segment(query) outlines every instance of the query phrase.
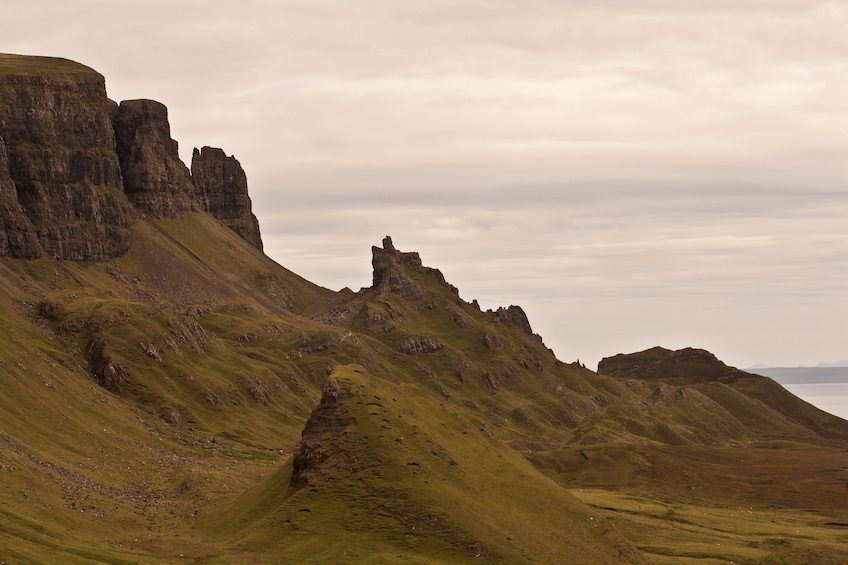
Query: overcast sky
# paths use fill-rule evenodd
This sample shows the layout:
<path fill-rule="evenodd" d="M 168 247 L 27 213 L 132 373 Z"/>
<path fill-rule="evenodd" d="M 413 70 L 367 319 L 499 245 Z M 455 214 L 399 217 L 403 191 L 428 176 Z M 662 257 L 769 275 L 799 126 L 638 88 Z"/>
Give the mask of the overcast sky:
<path fill-rule="evenodd" d="M 601 357 L 655 346 L 707 348 L 730 365 L 809 365 L 848 358 L 848 5 L 844 1 L 784 0 L 338 0 L 3 0 L 0 52 L 67 57 L 102 72 L 111 99 L 152 98 L 168 105 L 172 131 L 187 161 L 194 146 L 213 145 L 235 155 L 245 167 L 267 254 L 282 265 L 325 287 L 358 289 L 371 283 L 370 247 L 391 234 L 398 250 L 419 251 L 425 264 L 441 269 L 466 300 L 478 299 L 484 309 L 519 304 L 559 359 L 595 366 Z"/>

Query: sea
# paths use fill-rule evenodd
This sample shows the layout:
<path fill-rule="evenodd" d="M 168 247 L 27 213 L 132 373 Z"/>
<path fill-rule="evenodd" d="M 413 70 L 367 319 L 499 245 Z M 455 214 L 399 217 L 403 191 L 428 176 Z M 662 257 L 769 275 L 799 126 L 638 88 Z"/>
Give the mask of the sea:
<path fill-rule="evenodd" d="M 848 383 L 828 383 L 794 384 L 787 383 L 781 385 L 798 397 L 824 411 L 848 420 Z"/>
<path fill-rule="evenodd" d="M 747 372 L 758 374 L 772 378 L 793 394 L 824 411 L 848 420 L 848 367 L 798 367 L 794 368 L 766 368 L 746 369 Z"/>

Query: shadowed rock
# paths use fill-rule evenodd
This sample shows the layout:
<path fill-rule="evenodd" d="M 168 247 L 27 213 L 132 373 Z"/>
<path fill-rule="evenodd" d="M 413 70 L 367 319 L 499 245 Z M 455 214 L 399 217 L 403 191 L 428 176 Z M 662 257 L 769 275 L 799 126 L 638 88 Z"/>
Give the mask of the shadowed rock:
<path fill-rule="evenodd" d="M 448 283 L 441 272 L 437 269 L 423 266 L 420 256 L 417 252 L 401 252 L 395 249 L 390 236 L 386 236 L 383 240 L 383 248 L 372 246 L 373 289 L 391 292 L 399 295 L 406 296 L 422 292 L 422 287 L 407 275 L 406 269 L 426 274 L 435 282 L 450 289 L 454 294 L 458 294 L 457 289 Z"/>
<path fill-rule="evenodd" d="M 114 127 L 118 154 L 124 178 L 124 188 L 128 198 L 140 213 L 153 218 L 179 218 L 192 211 L 204 210 L 209 207 L 202 194 L 197 192 L 191 181 L 189 170 L 179 158 L 178 143 L 170 137 L 167 108 L 161 103 L 150 100 L 124 100 L 114 116 Z"/>
<path fill-rule="evenodd" d="M 14 257 L 27 258 L 35 258 L 43 255 L 43 250 L 38 240 L 35 228 L 23 209 L 18 203 L 15 185 L 10 176 L 8 166 L 8 158 L 4 141 L 0 136 L 0 256 L 10 255 Z"/>
<path fill-rule="evenodd" d="M 192 180 L 202 201 L 208 204 L 207 211 L 214 217 L 259 250 L 263 249 L 259 226 L 256 216 L 252 212 L 252 204 L 248 192 L 246 175 L 239 162 L 235 157 L 226 155 L 223 150 L 206 146 L 199 150 L 195 148 L 193 152 L 191 171 Z"/>
<path fill-rule="evenodd" d="M 333 439 L 347 427 L 356 423 L 356 419 L 349 413 L 344 400 L 358 396 L 358 391 L 348 382 L 329 377 L 324 385 L 320 403 L 312 413 L 303 430 L 302 438 L 293 457 L 291 483 L 292 488 L 298 489 L 322 480 L 321 464 L 333 456 L 344 459 L 348 456 L 334 445 Z"/>
<path fill-rule="evenodd" d="M 122 191 L 121 172 L 115 150 L 115 140 L 109 117 L 109 105 L 102 76 L 85 66 L 58 59 L 6 55 L 0 59 L 0 71 L 0 133 L 6 149 L 5 163 L 0 163 L 0 204 L 6 241 L 4 253 L 20 257 L 33 257 L 43 253 L 62 260 L 103 260 L 122 254 L 128 247 L 128 228 L 135 216 Z M 35 66 L 47 60 L 62 70 L 36 74 L 20 71 L 30 60 Z"/>

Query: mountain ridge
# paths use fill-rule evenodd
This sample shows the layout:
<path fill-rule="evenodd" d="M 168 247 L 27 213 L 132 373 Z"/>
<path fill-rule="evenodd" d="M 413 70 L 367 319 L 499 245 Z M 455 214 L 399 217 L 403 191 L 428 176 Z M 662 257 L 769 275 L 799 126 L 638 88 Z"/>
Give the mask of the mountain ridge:
<path fill-rule="evenodd" d="M 241 166 L 221 150 L 202 148 L 189 170 L 178 158 L 163 105 L 150 101 L 109 102 L 98 73 L 63 60 L 1 56 L 0 61 L 0 151 L 0 192 L 7 249 L 0 256 L 0 313 L 6 328 L 0 342 L 0 486 L 0 559 L 25 563 L 340 563 L 660 563 L 681 558 L 751 563 L 798 562 L 797 555 L 815 555 L 820 563 L 842 563 L 848 547 L 832 533 L 848 521 L 843 504 L 848 464 L 848 423 L 810 407 L 772 381 L 725 365 L 709 352 L 690 348 L 674 352 L 661 348 L 603 360 L 598 372 L 556 359 L 518 305 L 483 311 L 414 252 L 399 251 L 389 236 L 372 249 L 372 286 L 338 293 L 313 284 L 264 255 Z M 675 519 L 674 512 L 714 505 L 744 506 L 780 524 L 728 539 L 720 528 L 696 532 L 705 542 L 684 537 L 697 523 Z M 651 539 L 644 520 L 664 527 Z M 585 497 L 590 490 L 609 502 L 598 505 Z M 667 509 L 658 520 L 645 507 Z M 27 123 L 24 98 L 35 114 Z"/>
<path fill-rule="evenodd" d="M 206 211 L 236 231 L 257 248 L 262 249 L 258 223 L 251 210 L 245 175 L 237 161 L 210 147 L 194 153 L 194 176 L 178 157 L 177 142 L 171 139 L 166 106 L 151 100 L 130 100 L 117 104 L 107 98 L 104 78 L 93 70 L 67 60 L 4 54 L 0 59 L 0 228 L 0 254 L 33 259 L 46 254 L 60 260 L 104 260 L 119 256 L 127 250 L 128 228 L 138 215 L 160 218 L 176 218 L 195 210 Z"/>

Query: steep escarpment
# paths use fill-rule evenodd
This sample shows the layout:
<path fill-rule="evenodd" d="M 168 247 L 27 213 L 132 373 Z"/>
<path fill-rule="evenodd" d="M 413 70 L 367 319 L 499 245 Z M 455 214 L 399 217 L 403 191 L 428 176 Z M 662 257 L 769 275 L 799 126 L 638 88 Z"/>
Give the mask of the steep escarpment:
<path fill-rule="evenodd" d="M 114 127 L 117 150 L 124 176 L 124 189 L 127 196 L 141 214 L 155 218 L 179 218 L 191 211 L 202 210 L 208 207 L 192 185 L 190 172 L 179 157 L 177 142 L 171 138 L 167 109 L 163 104 L 150 100 L 128 100 L 122 102 L 114 114 Z"/>
<path fill-rule="evenodd" d="M 9 171 L 8 155 L 2 137 L 0 137 L 0 256 L 11 255 L 24 258 L 32 258 L 40 256 L 43 252 L 43 248 L 39 242 L 35 229 L 18 201 L 15 185 L 10 176 Z"/>
<path fill-rule="evenodd" d="M 28 258 L 47 256 L 62 260 L 106 260 L 120 255 L 128 249 L 129 227 L 138 217 L 153 219 L 178 219 L 193 211 L 207 212 L 261 250 L 262 246 L 258 223 L 252 212 L 245 174 L 236 160 L 219 149 L 205 148 L 200 152 L 195 178 L 179 157 L 177 142 L 171 138 L 167 107 L 153 100 L 128 100 L 118 105 L 107 98 L 104 78 L 88 67 L 63 59 L 0 54 L 0 239 L 0 255 Z"/>
<path fill-rule="evenodd" d="M 238 160 L 233 156 L 227 156 L 223 150 L 206 146 L 199 150 L 194 148 L 191 166 L 192 181 L 197 189 L 200 201 L 207 203 L 206 211 L 261 251 L 263 247 L 257 218 L 252 212 L 252 205 L 248 192 L 246 175 Z"/>
<path fill-rule="evenodd" d="M 8 181 L 3 191 L 4 219 L 8 251 L 15 256 L 31 257 L 43 254 L 67 260 L 102 260 L 125 252 L 128 244 L 127 228 L 136 216 L 123 192 L 120 164 L 114 150 L 115 142 L 103 76 L 80 64 L 60 60 L 55 70 L 35 72 L 44 61 L 39 57 L 28 67 L 21 67 L 19 58 L 4 56 L 0 61 L 0 132 L 8 157 L 8 177 L 15 187 L 15 201 L 11 201 Z M 25 213 L 25 220 L 15 204 Z"/>

